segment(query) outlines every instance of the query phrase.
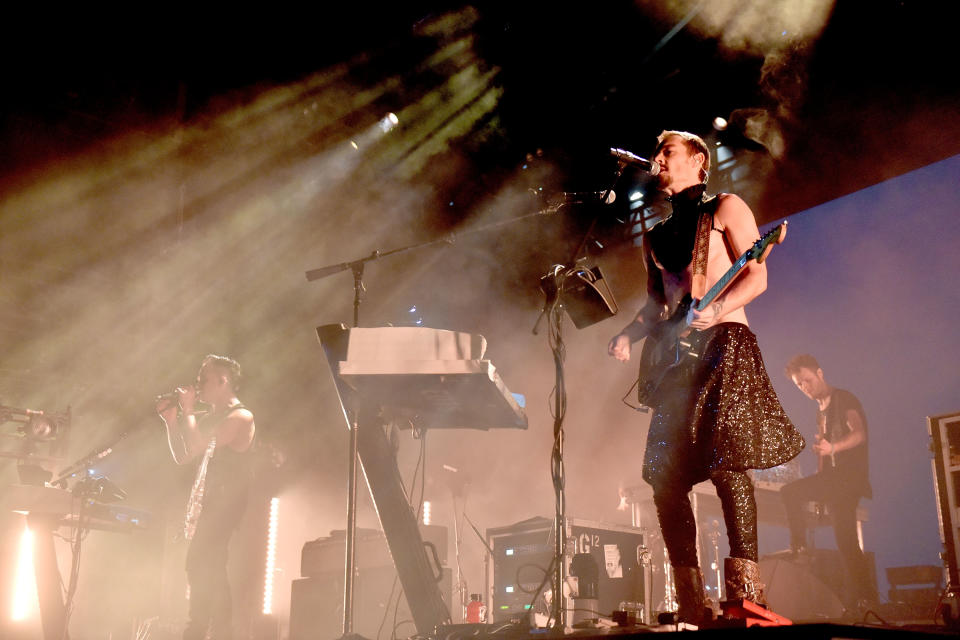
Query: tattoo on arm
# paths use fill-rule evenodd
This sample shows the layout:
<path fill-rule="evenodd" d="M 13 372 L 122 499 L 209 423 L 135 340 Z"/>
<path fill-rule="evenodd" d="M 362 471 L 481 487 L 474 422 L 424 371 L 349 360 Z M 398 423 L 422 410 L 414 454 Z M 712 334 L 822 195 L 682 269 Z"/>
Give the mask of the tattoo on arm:
<path fill-rule="evenodd" d="M 721 302 L 715 302 L 713 306 L 714 306 L 714 318 L 718 318 L 722 315 L 723 305 Z"/>

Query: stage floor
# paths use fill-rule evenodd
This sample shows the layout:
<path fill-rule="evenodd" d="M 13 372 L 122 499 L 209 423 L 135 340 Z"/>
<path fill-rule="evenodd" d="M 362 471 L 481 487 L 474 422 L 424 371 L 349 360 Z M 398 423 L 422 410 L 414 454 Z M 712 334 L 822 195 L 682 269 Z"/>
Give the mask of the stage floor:
<path fill-rule="evenodd" d="M 608 639 L 612 637 L 622 640 L 653 633 L 684 633 L 706 638 L 748 638 L 777 640 L 784 639 L 875 639 L 926 638 L 958 637 L 960 630 L 927 624 L 877 625 L 855 625 L 824 623 L 812 623 L 768 627 L 756 626 L 750 627 L 704 628 L 698 629 L 681 625 L 638 626 L 626 628 L 615 627 L 606 629 L 579 629 L 560 636 L 547 629 L 524 630 L 512 629 L 505 625 L 477 625 L 473 624 L 451 625 L 438 631 L 434 640 L 533 640 L 558 637 L 580 640 Z"/>

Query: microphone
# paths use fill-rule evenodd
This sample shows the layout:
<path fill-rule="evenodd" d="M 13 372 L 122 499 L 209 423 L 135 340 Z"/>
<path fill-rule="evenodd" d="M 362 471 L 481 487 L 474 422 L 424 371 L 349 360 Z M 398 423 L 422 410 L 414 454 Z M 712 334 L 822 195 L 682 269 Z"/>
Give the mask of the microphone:
<path fill-rule="evenodd" d="M 660 165 L 657 163 L 638 156 L 628 151 L 617 148 L 610 148 L 611 155 L 617 158 L 618 162 L 622 164 L 636 167 L 653 176 L 659 175 L 660 169 Z"/>
<path fill-rule="evenodd" d="M 590 202 L 602 202 L 605 204 L 612 204 L 616 198 L 616 192 L 612 190 L 581 192 L 561 192 L 550 198 L 549 205 L 556 206 L 561 206 L 567 204 L 578 204 Z"/>

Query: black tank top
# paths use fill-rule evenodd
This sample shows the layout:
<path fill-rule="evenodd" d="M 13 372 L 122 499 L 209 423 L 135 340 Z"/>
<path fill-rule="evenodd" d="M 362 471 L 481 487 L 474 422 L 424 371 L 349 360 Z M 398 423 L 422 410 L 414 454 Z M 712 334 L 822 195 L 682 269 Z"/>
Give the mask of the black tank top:
<path fill-rule="evenodd" d="M 667 272 L 680 273 L 691 263 L 700 213 L 705 211 L 711 214 L 715 212 L 719 201 L 716 196 L 706 196 L 705 191 L 706 185 L 700 184 L 688 188 L 668 198 L 672 206 L 672 214 L 654 226 L 648 233 L 651 248 L 657 261 Z"/>
<path fill-rule="evenodd" d="M 215 504 L 219 507 L 232 508 L 246 502 L 252 477 L 253 441 L 244 452 L 237 451 L 228 446 L 217 446 L 208 464 L 204 493 L 204 510 L 209 505 Z M 246 408 L 241 403 L 231 407 L 219 420 L 221 422 L 238 409 Z"/>

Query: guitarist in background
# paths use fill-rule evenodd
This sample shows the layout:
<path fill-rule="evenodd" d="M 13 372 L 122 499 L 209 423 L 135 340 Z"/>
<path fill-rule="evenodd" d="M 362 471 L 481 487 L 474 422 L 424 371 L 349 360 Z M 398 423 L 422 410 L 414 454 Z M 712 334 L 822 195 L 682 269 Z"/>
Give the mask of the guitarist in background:
<path fill-rule="evenodd" d="M 849 611 L 867 607 L 876 600 L 867 559 L 860 546 L 857 529 L 856 510 L 861 497 L 873 498 L 868 473 L 868 445 L 867 420 L 860 401 L 849 391 L 832 387 L 825 381 L 823 372 L 815 358 L 807 353 L 792 358 L 785 367 L 785 373 L 803 394 L 817 403 L 818 434 L 812 447 L 818 458 L 818 472 L 785 485 L 781 490 L 790 529 L 792 555 L 799 558 L 806 552 L 807 534 L 804 508 L 810 500 L 825 504 L 832 518 L 836 543 L 851 581 L 851 592 L 845 603 Z"/>
<path fill-rule="evenodd" d="M 723 563 L 728 600 L 746 599 L 764 605 L 758 564 L 757 521 L 754 487 L 746 470 L 773 467 L 794 458 L 802 449 L 805 441 L 784 413 L 767 374 L 754 334 L 748 328 L 745 306 L 766 289 L 766 265 L 752 260 L 729 286 L 702 311 L 686 305 L 704 294 L 760 236 L 752 211 L 741 198 L 733 194 L 705 195 L 710 154 L 702 138 L 686 132 L 664 131 L 659 137 L 653 161 L 660 165 L 658 188 L 667 194 L 673 213 L 646 233 L 642 250 L 647 272 L 647 300 L 632 322 L 609 341 L 608 353 L 622 362 L 630 359 L 631 344 L 651 334 L 661 322 L 675 321 L 687 330 L 697 356 L 685 355 L 664 376 L 647 404 L 653 408 L 643 466 L 643 478 L 651 485 L 663 537 L 674 570 L 680 620 L 697 625 L 706 618 L 703 578 L 696 553 L 696 526 L 688 494 L 695 483 L 712 480 L 721 501 L 731 554 Z"/>

